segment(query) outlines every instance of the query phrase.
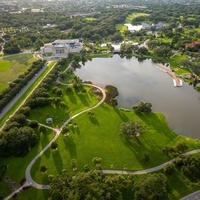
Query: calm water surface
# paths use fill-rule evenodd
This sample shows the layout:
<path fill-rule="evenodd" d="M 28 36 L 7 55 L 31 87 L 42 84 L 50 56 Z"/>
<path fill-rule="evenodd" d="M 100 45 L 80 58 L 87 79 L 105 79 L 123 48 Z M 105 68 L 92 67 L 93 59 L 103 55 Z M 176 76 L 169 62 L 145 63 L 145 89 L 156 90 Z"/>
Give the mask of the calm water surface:
<path fill-rule="evenodd" d="M 179 134 L 181 134 L 195 138 L 200 138 L 200 121 L 199 117 L 200 113 L 200 93 L 196 92 L 193 88 L 186 83 L 183 83 L 183 87 L 178 88 L 174 87 L 172 78 L 166 73 L 156 68 L 156 64 L 152 63 L 151 60 L 146 60 L 140 63 L 135 57 L 128 60 L 125 58 L 121 59 L 118 55 L 114 55 L 113 58 L 96 58 L 91 61 L 88 61 L 81 69 L 77 69 L 76 74 L 84 81 L 90 81 L 103 87 L 107 85 L 112 85 L 118 87 L 119 95 L 117 98 L 119 107 L 130 108 L 135 104 L 138 104 L 140 100 L 151 102 L 153 111 L 162 113 L 165 115 L 170 127 Z"/>

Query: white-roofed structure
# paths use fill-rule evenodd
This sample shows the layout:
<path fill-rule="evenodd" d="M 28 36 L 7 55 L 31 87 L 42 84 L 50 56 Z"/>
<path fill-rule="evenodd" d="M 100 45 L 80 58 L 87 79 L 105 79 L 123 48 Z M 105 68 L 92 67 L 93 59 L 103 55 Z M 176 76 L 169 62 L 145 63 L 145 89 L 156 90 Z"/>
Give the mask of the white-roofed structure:
<path fill-rule="evenodd" d="M 67 40 L 62 40 L 58 39 L 51 43 L 45 44 L 43 48 L 42 46 L 41 49 L 40 48 L 42 54 L 52 53 L 52 56 L 61 57 L 66 57 L 70 52 L 72 53 L 77 52 L 75 53 L 79 53 L 83 47 L 83 44 L 79 42 L 79 39 Z"/>

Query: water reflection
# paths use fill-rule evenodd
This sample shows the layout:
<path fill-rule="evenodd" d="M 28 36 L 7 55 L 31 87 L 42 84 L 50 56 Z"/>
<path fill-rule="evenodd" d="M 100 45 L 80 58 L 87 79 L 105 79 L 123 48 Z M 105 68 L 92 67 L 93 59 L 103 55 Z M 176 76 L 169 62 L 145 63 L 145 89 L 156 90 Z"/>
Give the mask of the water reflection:
<path fill-rule="evenodd" d="M 199 118 L 200 110 L 200 93 L 196 92 L 193 88 L 186 83 L 183 84 L 183 87 L 177 88 L 174 87 L 172 78 L 167 74 L 156 68 L 156 64 L 152 63 L 151 60 L 147 60 L 140 62 L 135 58 L 128 59 L 119 57 L 117 54 L 111 58 L 94 58 L 91 62 L 87 62 L 81 69 L 77 69 L 76 73 L 83 81 L 91 81 L 103 87 L 109 84 L 118 87 L 119 95 L 117 98 L 119 107 L 131 108 L 133 104 L 137 104 L 141 100 L 153 103 L 153 112 L 162 112 L 166 117 L 171 128 L 178 133 L 200 139 L 200 122 Z"/>

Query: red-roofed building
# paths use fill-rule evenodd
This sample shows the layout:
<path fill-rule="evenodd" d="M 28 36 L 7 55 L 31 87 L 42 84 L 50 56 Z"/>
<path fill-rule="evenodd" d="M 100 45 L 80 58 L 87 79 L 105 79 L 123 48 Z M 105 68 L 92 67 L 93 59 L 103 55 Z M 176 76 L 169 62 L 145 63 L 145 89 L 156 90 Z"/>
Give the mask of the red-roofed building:
<path fill-rule="evenodd" d="M 200 44 L 200 42 L 196 41 L 195 41 L 191 43 L 186 43 L 185 46 L 188 47 L 194 47 L 198 44 Z"/>

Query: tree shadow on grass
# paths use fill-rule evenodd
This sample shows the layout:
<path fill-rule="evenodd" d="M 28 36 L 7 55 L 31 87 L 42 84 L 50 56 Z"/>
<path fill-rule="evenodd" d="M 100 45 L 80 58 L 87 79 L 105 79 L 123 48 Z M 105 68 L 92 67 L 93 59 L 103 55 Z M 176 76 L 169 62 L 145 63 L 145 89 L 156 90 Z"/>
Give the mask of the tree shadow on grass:
<path fill-rule="evenodd" d="M 182 174 L 182 178 L 180 174 L 182 172 L 174 172 L 172 176 L 168 176 L 169 190 L 169 195 L 170 199 L 177 199 L 177 195 L 175 196 L 173 191 L 177 191 L 175 192 L 179 194 L 179 196 L 183 195 L 183 190 L 186 196 L 187 194 L 187 193 L 190 189 L 190 187 L 188 183 L 189 182 Z"/>
<path fill-rule="evenodd" d="M 63 168 L 63 163 L 62 159 L 58 150 L 54 151 L 56 150 L 53 150 L 52 155 L 54 162 L 54 164 L 58 173 L 60 173 Z"/>
<path fill-rule="evenodd" d="M 81 92 L 78 96 L 84 106 L 89 106 L 90 104 L 88 96 L 88 94 L 86 98 L 86 94 L 81 94 Z"/>
<path fill-rule="evenodd" d="M 69 99 L 73 104 L 77 104 L 77 99 L 75 95 L 73 90 L 68 94 L 70 95 L 67 95 Z"/>
<path fill-rule="evenodd" d="M 42 148 L 44 148 L 50 141 L 49 137 L 47 136 L 50 134 L 54 134 L 53 131 L 48 131 L 45 133 L 40 133 L 40 138 L 42 138 L 41 141 Z M 47 151 L 46 150 L 44 154 L 48 159 L 50 157 L 51 153 L 52 152 L 48 150 Z"/>
<path fill-rule="evenodd" d="M 92 123 L 97 126 L 100 126 L 98 119 L 94 116 L 90 117 L 89 118 L 91 122 Z"/>
<path fill-rule="evenodd" d="M 68 136 L 64 139 L 65 145 L 65 146 L 70 155 L 70 156 L 72 159 L 76 159 L 77 155 L 77 153 L 76 146 L 72 137 Z"/>
<path fill-rule="evenodd" d="M 117 108 L 113 108 L 113 111 L 115 111 L 117 115 L 121 118 L 122 121 L 128 121 L 129 119 L 124 113 Z"/>
<path fill-rule="evenodd" d="M 144 169 L 147 168 L 151 168 L 149 167 L 155 166 L 155 162 L 154 158 L 152 158 L 155 152 L 155 149 L 150 147 L 146 146 L 141 142 L 139 137 L 134 137 L 136 138 L 129 139 L 123 136 L 121 139 L 123 144 L 129 149 L 132 151 L 138 161 Z M 144 154 L 148 154 L 149 156 L 149 161 L 146 162 L 143 160 Z"/>
<path fill-rule="evenodd" d="M 143 113 L 136 113 L 139 118 L 148 126 L 151 127 L 157 131 L 157 132 L 166 135 L 164 134 L 168 134 L 168 137 L 170 137 L 170 139 L 174 139 L 174 135 L 172 134 L 173 132 L 169 127 L 166 122 L 167 121 L 162 120 L 161 121 L 155 113 L 141 114 Z"/>

